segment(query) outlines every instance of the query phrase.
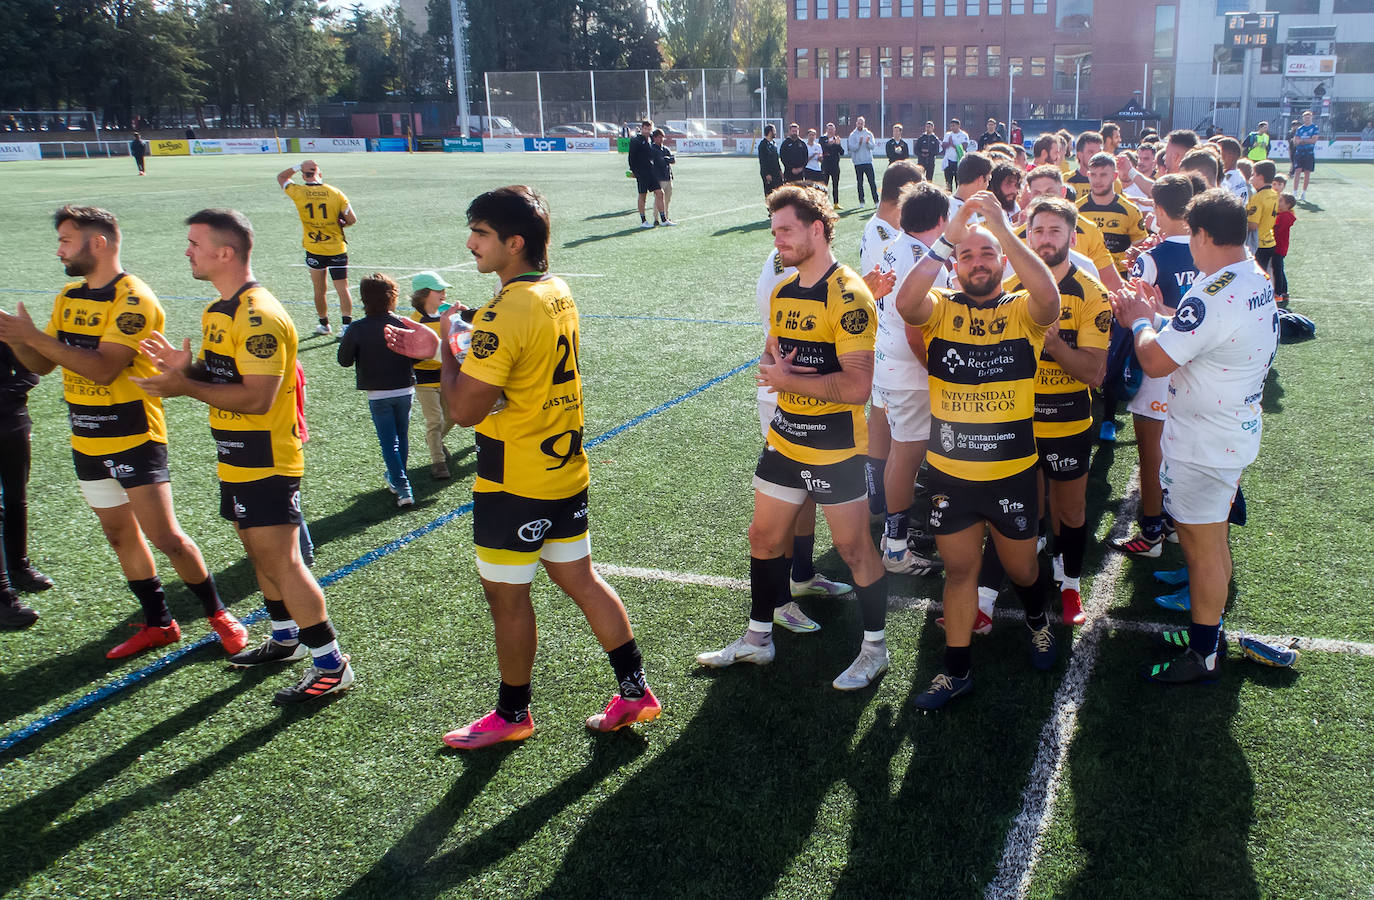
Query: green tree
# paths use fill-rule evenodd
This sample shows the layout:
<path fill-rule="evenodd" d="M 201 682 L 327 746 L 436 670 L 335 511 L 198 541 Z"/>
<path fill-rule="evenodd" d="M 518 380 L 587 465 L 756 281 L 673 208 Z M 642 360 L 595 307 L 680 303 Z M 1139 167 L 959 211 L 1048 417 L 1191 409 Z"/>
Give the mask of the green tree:
<path fill-rule="evenodd" d="M 733 20 L 730 0 L 661 0 L 659 6 L 664 22 L 664 52 L 671 66 L 678 68 L 733 68 L 736 64 L 733 48 Z"/>

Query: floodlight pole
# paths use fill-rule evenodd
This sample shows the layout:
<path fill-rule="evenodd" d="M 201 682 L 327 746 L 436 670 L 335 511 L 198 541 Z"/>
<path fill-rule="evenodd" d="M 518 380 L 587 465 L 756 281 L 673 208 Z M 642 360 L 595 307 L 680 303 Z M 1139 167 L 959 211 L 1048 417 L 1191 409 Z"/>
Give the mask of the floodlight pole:
<path fill-rule="evenodd" d="M 943 92 L 942 115 L 946 128 L 949 122 L 948 111 L 948 79 L 950 68 L 948 61 L 946 60 L 944 65 L 943 78 Z"/>
<path fill-rule="evenodd" d="M 1013 98 L 1014 86 L 1015 66 L 1008 65 L 1009 75 L 1008 106 L 1007 124 L 1008 130 L 1008 139 L 1010 136 L 1010 124 L 1012 120 Z M 1076 95 L 1075 110 L 1077 116 L 1077 97 Z"/>
<path fill-rule="evenodd" d="M 491 99 L 491 95 L 489 77 L 490 72 L 484 72 L 484 84 L 486 103 L 486 114 L 488 121 L 488 130 L 490 131 L 492 123 Z M 482 129 L 479 126 L 478 132 L 480 137 Z"/>
<path fill-rule="evenodd" d="M 759 88 L 760 100 L 760 111 L 761 115 L 760 124 L 760 137 L 763 138 L 763 131 L 767 124 L 766 105 L 766 96 L 765 69 L 761 65 L 760 70 L 760 84 Z"/>
<path fill-rule="evenodd" d="M 1080 89 L 1081 69 L 1083 60 L 1080 56 L 1076 63 L 1075 86 L 1075 119 L 1079 119 L 1080 107 Z M 1009 122 L 1010 120 L 1010 106 L 1009 108 Z"/>
<path fill-rule="evenodd" d="M 591 115 L 594 134 L 596 131 L 597 116 L 596 107 L 596 96 L 594 70 L 589 70 L 590 89 L 591 97 Z"/>
<path fill-rule="evenodd" d="M 825 81 L 827 67 L 820 70 L 819 101 L 818 131 L 823 133 L 825 116 L 824 112 L 825 94 Z"/>
<path fill-rule="evenodd" d="M 452 34 L 455 75 L 455 85 L 459 109 L 462 137 L 469 137 L 469 124 L 470 111 L 467 84 L 468 69 L 465 41 L 465 29 L 467 24 L 466 9 L 466 0 L 449 0 Z M 488 116 L 490 115 L 488 88 Z"/>
<path fill-rule="evenodd" d="M 886 70 L 880 65 L 880 128 L 879 135 L 887 133 L 885 118 L 885 86 Z"/>
<path fill-rule="evenodd" d="M 701 87 L 702 109 L 702 123 L 703 129 L 707 129 L 706 121 L 707 115 L 706 80 L 705 68 L 701 68 Z"/>
<path fill-rule="evenodd" d="M 646 104 L 645 111 L 645 119 L 652 120 L 650 91 L 649 70 L 644 69 L 645 98 Z"/>

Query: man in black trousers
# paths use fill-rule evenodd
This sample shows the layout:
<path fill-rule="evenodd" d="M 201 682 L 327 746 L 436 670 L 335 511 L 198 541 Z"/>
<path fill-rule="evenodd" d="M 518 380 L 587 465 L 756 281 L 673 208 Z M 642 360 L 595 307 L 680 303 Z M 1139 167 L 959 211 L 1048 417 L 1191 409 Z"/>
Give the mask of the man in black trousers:
<path fill-rule="evenodd" d="M 30 444 L 31 422 L 27 408 L 27 395 L 40 379 L 16 359 L 8 344 L 0 341 L 0 496 L 0 530 L 3 534 L 3 551 L 0 555 L 0 629 L 20 629 L 33 625 L 39 613 L 19 600 L 18 592 L 38 592 L 54 586 L 52 580 L 34 568 L 27 557 L 27 488 L 31 457 Z"/>
<path fill-rule="evenodd" d="M 784 181 L 800 183 L 805 180 L 804 173 L 808 158 L 808 149 L 805 141 L 801 139 L 798 124 L 794 122 L 789 125 L 788 136 L 782 143 L 779 149 L 779 154 L 783 170 Z"/>
<path fill-rule="evenodd" d="M 757 153 L 765 198 L 783 182 L 783 171 L 778 149 L 774 142 L 776 130 L 772 124 L 767 124 L 764 130 L 764 136 L 757 147 Z"/>

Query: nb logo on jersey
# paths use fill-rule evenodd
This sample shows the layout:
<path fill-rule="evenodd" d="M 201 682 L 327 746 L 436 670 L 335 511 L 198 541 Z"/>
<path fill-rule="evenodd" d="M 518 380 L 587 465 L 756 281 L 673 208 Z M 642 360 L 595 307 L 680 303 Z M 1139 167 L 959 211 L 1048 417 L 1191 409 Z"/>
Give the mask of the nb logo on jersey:
<path fill-rule="evenodd" d="M 970 317 L 969 326 L 969 334 L 973 336 L 985 336 L 987 332 L 984 321 L 976 317 Z"/>
<path fill-rule="evenodd" d="M 518 536 L 523 542 L 532 543 L 540 541 L 551 527 L 553 523 L 547 517 L 522 524 L 517 531 Z"/>

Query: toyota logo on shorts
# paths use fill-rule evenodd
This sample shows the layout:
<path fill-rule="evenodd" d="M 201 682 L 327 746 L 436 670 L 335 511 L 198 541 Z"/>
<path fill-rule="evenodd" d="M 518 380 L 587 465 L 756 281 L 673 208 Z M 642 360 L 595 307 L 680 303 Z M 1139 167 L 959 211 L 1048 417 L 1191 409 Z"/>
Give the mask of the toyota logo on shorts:
<path fill-rule="evenodd" d="M 522 541 L 532 543 L 540 541 L 553 524 L 547 517 L 528 522 L 519 527 L 517 534 Z"/>

